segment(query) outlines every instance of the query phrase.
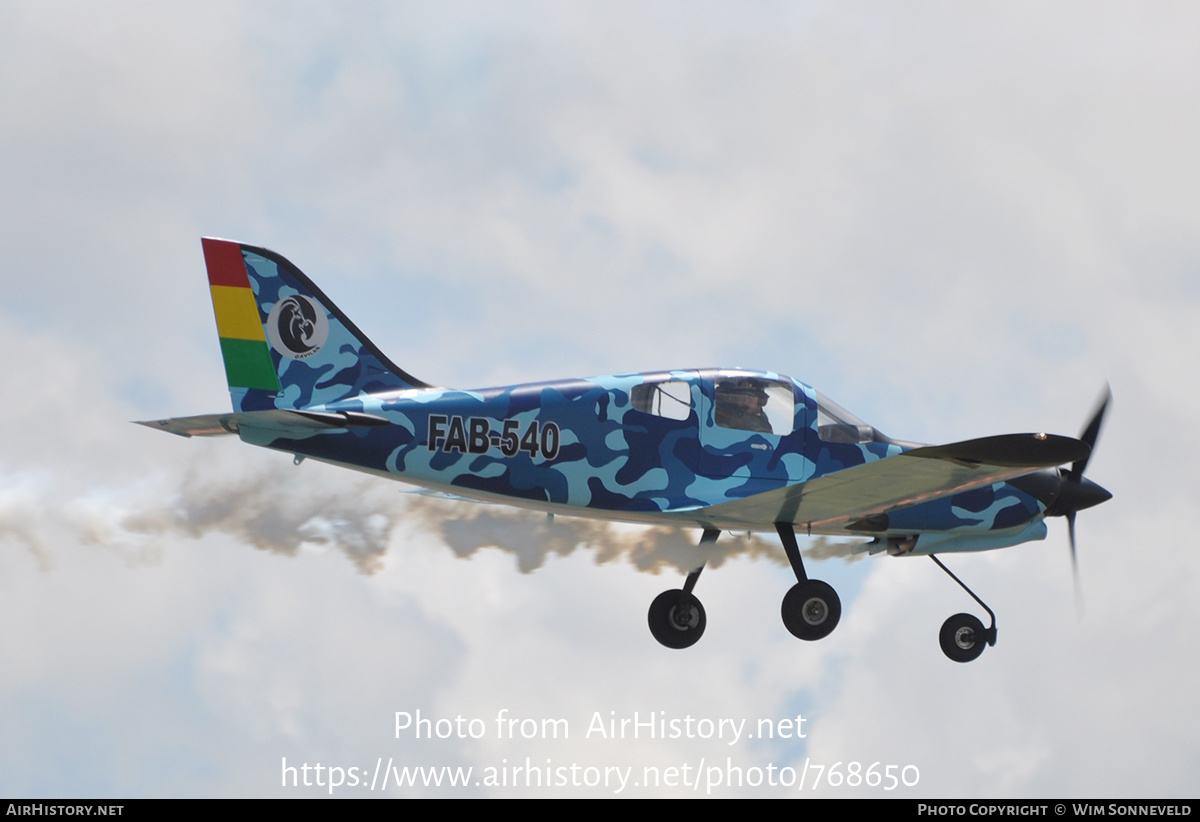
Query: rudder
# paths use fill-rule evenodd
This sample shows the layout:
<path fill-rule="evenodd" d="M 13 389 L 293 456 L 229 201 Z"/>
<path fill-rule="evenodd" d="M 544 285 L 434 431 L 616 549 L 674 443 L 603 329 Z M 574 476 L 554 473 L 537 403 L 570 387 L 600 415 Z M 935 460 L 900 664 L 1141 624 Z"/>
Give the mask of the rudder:
<path fill-rule="evenodd" d="M 270 250 L 219 239 L 203 238 L 202 242 L 229 390 L 235 411 L 306 408 L 366 394 L 428 386 L 395 366 L 295 265 Z"/>

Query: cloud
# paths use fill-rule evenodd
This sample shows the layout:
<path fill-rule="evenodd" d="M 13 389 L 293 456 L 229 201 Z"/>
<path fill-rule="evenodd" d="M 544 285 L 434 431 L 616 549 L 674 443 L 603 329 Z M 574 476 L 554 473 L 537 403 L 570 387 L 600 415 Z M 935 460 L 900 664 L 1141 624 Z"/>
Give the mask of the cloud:
<path fill-rule="evenodd" d="M 404 744 L 391 737 L 391 713 L 409 708 L 493 718 L 499 709 L 586 723 L 594 711 L 812 718 L 810 739 L 735 748 L 743 763 L 881 761 L 919 766 L 921 795 L 1186 794 L 1197 765 L 1194 641 L 1197 565 L 1184 531 L 1194 516 L 1197 292 L 1196 13 L 1125 7 L 784 6 L 520 4 L 503 11 L 371 3 L 283 15 L 271 6 L 130 4 L 95 12 L 16 1 L 0 9 L 0 148 L 1 351 L 6 353 L 0 460 L 0 706 L 3 785 L 12 795 L 263 795 L 276 790 L 280 756 L 360 764 L 378 755 L 482 765 L 524 757 L 679 766 L 726 753 L 691 739 L 611 744 L 450 740 Z M 197 236 L 228 235 L 281 251 L 316 279 L 393 359 L 423 378 L 463 387 L 666 366 L 760 365 L 810 381 L 891 435 L 933 442 L 1021 430 L 1076 432 L 1105 377 L 1113 383 L 1114 409 L 1088 473 L 1117 495 L 1078 522 L 1087 615 L 1076 623 L 1064 537 L 950 563 L 998 611 L 1000 644 L 966 667 L 942 659 L 935 638 L 944 617 L 974 605 L 929 562 L 881 557 L 819 568 L 843 596 L 843 622 L 826 641 L 798 644 L 778 622 L 779 598 L 793 581 L 770 534 L 717 542 L 721 572 L 701 579 L 709 632 L 687 653 L 666 653 L 646 633 L 644 610 L 667 577 L 697 561 L 694 535 L 410 499 L 394 487 L 224 442 L 186 442 L 134 428 L 127 420 L 226 408 Z"/>

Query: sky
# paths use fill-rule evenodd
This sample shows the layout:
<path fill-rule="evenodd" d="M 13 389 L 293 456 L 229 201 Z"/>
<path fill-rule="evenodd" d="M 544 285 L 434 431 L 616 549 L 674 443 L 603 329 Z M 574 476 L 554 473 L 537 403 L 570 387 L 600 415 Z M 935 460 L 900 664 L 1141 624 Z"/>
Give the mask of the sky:
<path fill-rule="evenodd" d="M 1200 284 L 1200 10 L 1189 4 L 1057 3 L 83 3 L 10 1 L 0 5 L 0 328 L 8 390 L 0 422 L 0 795 L 47 797 L 567 796 L 1194 797 L 1200 763 L 1199 560 L 1184 527 L 1197 519 Z M 811 384 L 891 436 L 930 444 L 1025 430 L 1077 435 L 1107 381 L 1115 397 L 1087 474 L 1115 497 L 1078 517 L 1080 599 L 1076 598 L 1063 520 L 1040 542 L 946 561 L 997 612 L 998 644 L 967 666 L 943 658 L 936 639 L 942 620 L 975 604 L 929 561 L 918 558 L 809 559 L 808 570 L 842 595 L 842 623 L 825 641 L 801 643 L 783 629 L 778 605 L 793 580 L 773 534 L 729 537 L 696 588 L 709 616 L 706 636 L 686 652 L 661 648 L 647 632 L 646 609 L 659 591 L 679 587 L 698 535 L 535 516 L 405 494 L 408 487 L 216 438 L 184 440 L 128 423 L 229 409 L 198 238 L 230 238 L 278 251 L 302 269 L 401 367 L 429 383 L 465 387 L 707 365 L 771 369 Z"/>

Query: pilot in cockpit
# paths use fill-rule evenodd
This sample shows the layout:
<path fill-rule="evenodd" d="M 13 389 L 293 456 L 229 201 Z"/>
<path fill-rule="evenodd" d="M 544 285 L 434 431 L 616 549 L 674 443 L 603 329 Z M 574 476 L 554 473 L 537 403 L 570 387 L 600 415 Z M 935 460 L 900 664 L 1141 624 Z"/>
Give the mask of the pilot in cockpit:
<path fill-rule="evenodd" d="M 717 425 L 728 428 L 765 433 L 773 433 L 772 427 L 764 408 L 769 399 L 761 381 L 749 378 L 737 378 L 720 381 L 716 386 L 715 397 L 714 419 Z"/>

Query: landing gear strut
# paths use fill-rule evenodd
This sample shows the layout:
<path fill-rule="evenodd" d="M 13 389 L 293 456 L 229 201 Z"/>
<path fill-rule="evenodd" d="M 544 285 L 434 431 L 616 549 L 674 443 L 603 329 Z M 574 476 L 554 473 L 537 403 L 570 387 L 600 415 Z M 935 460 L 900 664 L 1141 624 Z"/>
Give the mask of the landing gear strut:
<path fill-rule="evenodd" d="M 703 563 L 689 573 L 683 588 L 665 591 L 653 600 L 648 613 L 649 628 L 655 639 L 667 648 L 680 649 L 689 647 L 697 642 L 703 634 L 706 626 L 706 615 L 700 600 L 691 593 L 704 567 Z M 714 529 L 706 529 L 701 538 L 700 547 L 715 542 L 721 531 Z"/>
<path fill-rule="evenodd" d="M 833 588 L 823 581 L 808 579 L 805 571 L 792 524 L 778 521 L 775 525 L 789 561 L 798 581 L 785 595 L 781 609 L 782 620 L 787 630 L 799 639 L 810 641 L 821 639 L 829 635 L 839 623 L 841 611 L 840 600 Z"/>
<path fill-rule="evenodd" d="M 985 628 L 980 620 L 971 614 L 961 613 L 951 616 L 944 622 L 939 635 L 939 641 L 944 654 L 951 660 L 962 663 L 973 661 L 979 657 L 987 646 L 994 646 L 996 641 L 996 625 L 994 612 L 934 555 L 930 554 L 930 558 L 948 575 L 987 611 L 991 621 L 990 627 Z"/>
<path fill-rule="evenodd" d="M 775 525 L 798 582 L 784 596 L 780 614 L 785 626 L 795 637 L 808 641 L 822 639 L 832 632 L 840 620 L 841 610 L 840 600 L 833 588 L 823 581 L 807 579 L 792 523 L 780 522 Z M 703 569 L 702 564 L 689 573 L 682 589 L 667 590 L 656 597 L 649 608 L 648 622 L 651 633 L 657 641 L 668 648 L 683 649 L 695 644 L 703 634 L 706 626 L 706 614 L 699 600 L 692 592 Z M 716 541 L 721 531 L 707 528 L 700 539 L 701 548 Z"/>

